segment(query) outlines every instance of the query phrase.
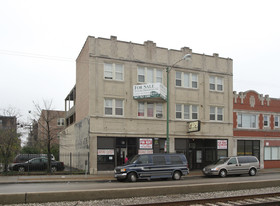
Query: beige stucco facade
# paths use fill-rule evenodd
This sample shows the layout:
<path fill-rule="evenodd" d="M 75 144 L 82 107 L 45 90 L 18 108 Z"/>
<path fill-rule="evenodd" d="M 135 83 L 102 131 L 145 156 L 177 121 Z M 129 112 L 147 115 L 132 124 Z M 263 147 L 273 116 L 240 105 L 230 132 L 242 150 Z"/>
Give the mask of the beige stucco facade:
<path fill-rule="evenodd" d="M 115 36 L 108 39 L 91 37 L 90 35 L 87 39 L 76 61 L 76 91 L 75 108 L 76 120 L 73 124 L 68 126 L 61 138 L 61 142 L 71 142 L 71 151 L 80 151 L 79 147 L 80 141 L 74 141 L 78 138 L 83 138 L 87 139 L 88 146 L 86 149 L 90 154 L 90 173 L 97 173 L 97 141 L 98 137 L 103 137 L 166 138 L 166 116 L 167 105 L 165 100 L 148 100 L 162 103 L 162 117 L 138 117 L 138 103 L 145 100 L 137 100 L 133 98 L 133 86 L 139 84 L 143 84 L 138 82 L 138 66 L 162 70 L 162 84 L 166 87 L 167 78 L 166 67 L 172 65 L 179 60 L 186 54 L 192 54 L 192 61 L 181 61 L 173 67 L 170 73 L 170 122 L 169 126 L 170 130 L 170 152 L 176 152 L 175 147 L 175 139 L 181 138 L 200 139 L 224 139 L 228 140 L 228 148 L 230 148 L 232 143 L 233 129 L 233 68 L 232 59 L 228 58 L 222 58 L 217 54 L 209 55 L 193 53 L 191 49 L 184 47 L 180 50 L 170 50 L 165 48 L 157 47 L 155 43 L 151 41 L 147 41 L 142 44 L 120 41 Z M 189 104 L 198 106 L 198 118 L 201 122 L 201 131 L 187 134 L 187 120 L 176 118 L 176 104 Z M 176 86 L 176 72 L 190 73 L 198 75 L 197 88 L 188 88 Z M 123 100 L 123 115 L 119 116 L 113 115 L 105 115 L 104 102 L 106 98 Z M 104 63 L 123 65 L 123 80 L 104 79 Z M 210 76 L 219 77 L 222 81 L 223 88 L 222 91 L 210 91 L 209 87 L 209 83 Z M 210 120 L 210 106 L 222 108 L 223 114 L 223 121 L 218 121 Z M 77 129 L 82 130 L 83 137 L 77 137 Z M 232 155 L 232 150 L 228 149 L 229 155 Z M 84 126 L 86 121 L 89 127 Z M 61 148 L 61 152 L 67 151 Z M 82 125 L 78 128 L 77 124 Z"/>

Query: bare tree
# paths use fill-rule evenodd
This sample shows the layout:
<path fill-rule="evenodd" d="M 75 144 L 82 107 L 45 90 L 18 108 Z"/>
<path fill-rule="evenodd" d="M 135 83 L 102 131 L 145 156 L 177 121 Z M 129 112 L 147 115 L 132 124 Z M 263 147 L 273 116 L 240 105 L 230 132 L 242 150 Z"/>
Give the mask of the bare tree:
<path fill-rule="evenodd" d="M 15 155 L 20 149 L 21 145 L 20 134 L 17 133 L 17 120 L 20 116 L 18 112 L 14 108 L 10 107 L 10 108 L 2 110 L 1 122 L 0 129 L 0 156 L 2 159 L 4 166 L 4 172 L 7 172 L 9 163 L 10 163 Z"/>
<path fill-rule="evenodd" d="M 38 143 L 41 144 L 41 147 L 47 147 L 48 165 L 48 170 L 47 168 L 48 173 L 51 173 L 51 147 L 57 139 L 57 135 L 59 131 L 57 127 L 57 120 L 60 116 L 58 111 L 53 110 L 52 105 L 52 101 L 49 101 L 43 100 L 43 108 L 40 104 L 33 102 L 34 104 L 35 110 L 34 114 L 36 119 L 37 119 L 38 125 Z"/>

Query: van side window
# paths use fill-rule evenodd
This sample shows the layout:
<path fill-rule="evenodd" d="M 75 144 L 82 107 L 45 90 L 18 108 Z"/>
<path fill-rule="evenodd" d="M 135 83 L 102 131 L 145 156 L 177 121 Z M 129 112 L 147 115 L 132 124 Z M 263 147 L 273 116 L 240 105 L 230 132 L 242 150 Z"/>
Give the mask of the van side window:
<path fill-rule="evenodd" d="M 238 160 L 239 164 L 244 163 L 248 163 L 248 161 L 246 161 L 246 157 L 238 157 Z"/>
<path fill-rule="evenodd" d="M 183 164 L 183 163 L 180 157 L 178 156 L 170 156 L 171 164 Z"/>
<path fill-rule="evenodd" d="M 229 164 L 236 164 L 237 163 L 236 158 L 231 158 L 228 163 Z"/>
<path fill-rule="evenodd" d="M 165 165 L 166 164 L 165 159 L 165 157 L 163 156 L 153 156 L 153 161 L 154 165 Z"/>
<path fill-rule="evenodd" d="M 147 155 L 142 155 L 144 156 L 140 156 L 137 162 L 139 164 L 148 164 L 149 163 L 149 159 Z"/>

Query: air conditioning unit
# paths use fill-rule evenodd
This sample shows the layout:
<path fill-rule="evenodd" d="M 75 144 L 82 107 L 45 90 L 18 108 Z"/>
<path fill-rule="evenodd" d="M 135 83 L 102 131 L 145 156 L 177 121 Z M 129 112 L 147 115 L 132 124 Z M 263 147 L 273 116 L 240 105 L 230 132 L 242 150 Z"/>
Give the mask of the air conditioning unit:
<path fill-rule="evenodd" d="M 163 115 L 161 113 L 157 113 L 156 116 L 158 118 L 162 118 Z"/>

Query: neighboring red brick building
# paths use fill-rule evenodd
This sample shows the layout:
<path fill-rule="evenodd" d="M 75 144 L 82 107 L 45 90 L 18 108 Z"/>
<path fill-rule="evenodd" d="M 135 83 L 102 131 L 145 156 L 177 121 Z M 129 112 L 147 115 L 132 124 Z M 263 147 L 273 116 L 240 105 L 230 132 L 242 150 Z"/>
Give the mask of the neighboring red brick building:
<path fill-rule="evenodd" d="M 239 155 L 253 155 L 259 158 L 262 168 L 280 168 L 280 127 L 279 123 L 280 119 L 280 99 L 271 98 L 267 95 L 264 96 L 254 91 L 248 91 L 238 93 L 234 92 L 233 97 L 233 131 L 235 147 L 233 149 L 233 153 Z"/>

